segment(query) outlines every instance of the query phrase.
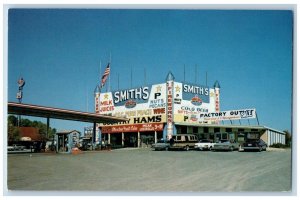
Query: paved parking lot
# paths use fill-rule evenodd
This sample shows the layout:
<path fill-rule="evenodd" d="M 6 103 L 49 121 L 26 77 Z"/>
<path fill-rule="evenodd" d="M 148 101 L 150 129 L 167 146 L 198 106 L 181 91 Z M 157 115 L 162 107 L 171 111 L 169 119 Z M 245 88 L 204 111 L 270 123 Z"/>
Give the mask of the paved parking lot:
<path fill-rule="evenodd" d="M 243 192 L 248 192 L 291 191 L 291 150 L 263 152 L 243 152 L 175 151 L 153 151 L 149 149 L 119 149 L 121 150 L 90 152 L 86 152 L 78 155 L 38 153 L 40 154 L 12 154 L 8 155 L 7 160 L 8 169 L 7 173 L 8 185 L 9 190 L 17 191 L 21 190 L 46 191 L 70 191 L 131 192 Z"/>

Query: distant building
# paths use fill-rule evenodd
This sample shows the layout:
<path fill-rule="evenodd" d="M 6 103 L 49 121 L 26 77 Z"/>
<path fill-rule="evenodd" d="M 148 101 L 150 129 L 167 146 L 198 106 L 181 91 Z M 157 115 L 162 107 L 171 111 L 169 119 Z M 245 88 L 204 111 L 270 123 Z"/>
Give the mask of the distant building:
<path fill-rule="evenodd" d="M 56 148 L 57 152 L 66 152 L 70 153 L 72 148 L 78 144 L 79 144 L 80 136 L 80 132 L 76 130 L 65 130 L 63 131 L 58 131 L 56 134 Z"/>
<path fill-rule="evenodd" d="M 39 133 L 39 129 L 34 127 L 19 127 L 20 135 L 21 139 L 19 140 L 28 141 L 40 141 L 42 140 L 42 136 Z"/>

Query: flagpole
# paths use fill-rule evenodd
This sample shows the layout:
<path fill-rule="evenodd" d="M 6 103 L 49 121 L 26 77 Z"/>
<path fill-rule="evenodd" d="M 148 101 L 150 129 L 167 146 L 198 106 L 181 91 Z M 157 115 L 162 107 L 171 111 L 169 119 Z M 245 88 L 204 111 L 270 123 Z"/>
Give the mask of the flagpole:
<path fill-rule="evenodd" d="M 118 91 L 119 89 L 119 73 L 117 73 L 118 85 Z"/>
<path fill-rule="evenodd" d="M 108 92 L 110 92 L 111 88 L 111 77 L 110 79 L 111 75 L 110 77 L 111 73 L 111 70 L 109 76 Z M 110 53 L 110 57 L 109 61 L 110 65 L 110 71 L 111 69 L 111 51 Z"/>
<path fill-rule="evenodd" d="M 195 83 L 197 83 L 197 64 L 195 64 Z"/>
<path fill-rule="evenodd" d="M 100 93 L 101 91 L 101 84 L 102 80 L 101 82 L 102 78 L 101 73 L 102 68 L 102 64 L 100 59 L 100 74 L 99 72 L 100 78 L 100 87 L 99 85 L 100 89 Z"/>
<path fill-rule="evenodd" d="M 147 83 L 146 78 L 146 68 L 144 68 L 144 85 L 146 86 Z"/>
<path fill-rule="evenodd" d="M 207 85 L 208 77 L 207 70 L 206 73 L 206 87 Z"/>
<path fill-rule="evenodd" d="M 185 63 L 184 65 L 184 81 L 185 83 L 185 78 L 186 74 Z"/>
<path fill-rule="evenodd" d="M 131 65 L 130 78 L 130 88 L 132 88 L 132 67 Z"/>

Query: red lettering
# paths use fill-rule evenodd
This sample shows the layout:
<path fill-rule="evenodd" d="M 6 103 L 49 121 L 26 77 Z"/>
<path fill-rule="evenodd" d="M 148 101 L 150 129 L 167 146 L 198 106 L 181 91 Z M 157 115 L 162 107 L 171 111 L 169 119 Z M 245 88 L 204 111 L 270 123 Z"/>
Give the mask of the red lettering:
<path fill-rule="evenodd" d="M 156 114 L 164 114 L 165 112 L 165 108 L 160 108 L 158 109 L 153 109 L 153 113 Z"/>

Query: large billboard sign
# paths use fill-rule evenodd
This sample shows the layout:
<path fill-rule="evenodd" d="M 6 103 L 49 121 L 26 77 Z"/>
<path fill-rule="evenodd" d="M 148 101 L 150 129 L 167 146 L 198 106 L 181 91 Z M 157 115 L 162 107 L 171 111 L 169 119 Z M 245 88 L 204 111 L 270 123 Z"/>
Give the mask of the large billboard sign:
<path fill-rule="evenodd" d="M 200 114 L 204 113 L 215 112 L 215 89 L 213 89 L 203 86 L 177 82 L 170 80 L 165 83 L 139 87 L 131 89 L 121 90 L 103 93 L 100 93 L 95 96 L 95 107 L 96 113 L 120 117 L 128 118 L 128 121 L 115 124 L 103 124 L 99 126 L 115 125 L 141 124 L 148 123 L 169 123 L 170 127 L 175 122 L 203 123 L 199 118 Z M 125 130 L 129 127 L 125 126 L 120 129 Z"/>
<path fill-rule="evenodd" d="M 236 110 L 226 111 L 216 112 L 204 113 L 200 114 L 199 119 L 201 121 L 205 121 L 228 120 L 234 120 L 245 119 L 256 118 L 256 110 L 254 109 L 244 109 L 242 110 Z"/>
<path fill-rule="evenodd" d="M 215 112 L 215 90 L 204 86 L 188 84 L 186 83 L 174 82 L 174 122 L 178 122 L 199 123 L 203 123 L 200 121 L 198 116 L 202 113 Z"/>
<path fill-rule="evenodd" d="M 161 123 L 166 122 L 166 107 L 167 103 L 166 94 L 166 84 L 157 84 L 149 86 L 145 86 L 137 88 L 125 90 L 113 91 L 114 92 L 101 93 L 99 98 L 95 98 L 96 102 L 98 99 L 98 113 L 101 114 L 128 118 L 128 121 L 124 122 L 120 122 L 119 125 L 132 124 L 157 123 Z M 114 125 L 112 124 L 102 124 L 105 125 Z"/>

